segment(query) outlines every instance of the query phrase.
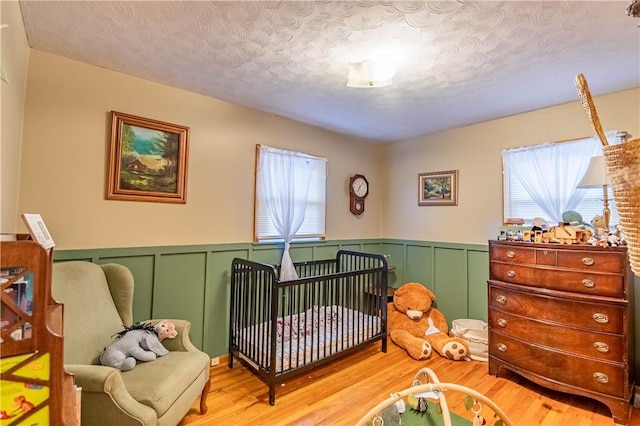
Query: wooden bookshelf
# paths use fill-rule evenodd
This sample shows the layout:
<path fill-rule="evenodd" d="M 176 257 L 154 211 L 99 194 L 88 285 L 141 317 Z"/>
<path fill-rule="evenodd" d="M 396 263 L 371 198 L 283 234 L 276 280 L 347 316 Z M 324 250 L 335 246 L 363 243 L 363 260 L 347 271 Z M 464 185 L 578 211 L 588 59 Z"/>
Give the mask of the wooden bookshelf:
<path fill-rule="evenodd" d="M 51 293 L 52 249 L 46 250 L 26 236 L 20 235 L 16 241 L 4 241 L 0 243 L 1 282 L 0 343 L 1 364 L 0 375 L 1 401 L 0 426 L 24 424 L 37 425 L 55 425 L 75 426 L 79 424 L 77 420 L 73 376 L 64 371 L 63 336 L 63 306 L 53 299 Z"/>

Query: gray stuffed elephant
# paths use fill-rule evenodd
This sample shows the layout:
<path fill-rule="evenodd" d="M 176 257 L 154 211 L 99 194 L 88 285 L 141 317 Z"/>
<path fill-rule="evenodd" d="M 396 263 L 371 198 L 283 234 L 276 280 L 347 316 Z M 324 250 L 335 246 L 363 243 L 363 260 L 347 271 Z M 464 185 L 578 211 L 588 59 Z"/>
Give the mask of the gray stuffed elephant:
<path fill-rule="evenodd" d="M 146 324 L 137 323 L 116 334 L 113 340 L 102 352 L 100 356 L 100 361 L 102 365 L 113 367 L 123 371 L 127 371 L 133 369 L 136 364 L 136 360 L 143 361 L 151 361 L 155 360 L 157 356 L 163 356 L 168 354 L 169 352 L 159 341 L 157 328 L 150 324 Z"/>

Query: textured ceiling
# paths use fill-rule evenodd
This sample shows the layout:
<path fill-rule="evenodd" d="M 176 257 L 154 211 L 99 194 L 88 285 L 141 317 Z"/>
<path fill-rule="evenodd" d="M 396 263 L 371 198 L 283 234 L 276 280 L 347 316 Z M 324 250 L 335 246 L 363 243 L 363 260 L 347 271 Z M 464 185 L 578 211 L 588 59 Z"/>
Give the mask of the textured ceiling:
<path fill-rule="evenodd" d="M 398 141 L 550 106 L 579 100 L 572 79 L 577 73 L 584 73 L 594 96 L 640 86 L 640 21 L 627 15 L 627 1 L 379 1 L 20 1 L 29 43 L 33 48 L 267 112 L 379 143 Z M 347 63 L 371 58 L 388 51 L 401 56 L 393 86 L 383 88 L 347 89 Z"/>

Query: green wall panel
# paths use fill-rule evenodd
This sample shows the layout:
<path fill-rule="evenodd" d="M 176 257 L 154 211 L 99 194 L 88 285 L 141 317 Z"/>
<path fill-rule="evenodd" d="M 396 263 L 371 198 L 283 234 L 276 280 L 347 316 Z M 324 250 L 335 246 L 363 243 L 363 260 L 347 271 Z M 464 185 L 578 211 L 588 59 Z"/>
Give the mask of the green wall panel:
<path fill-rule="evenodd" d="M 381 248 L 379 242 L 365 242 L 363 243 L 362 243 L 360 248 L 354 251 L 357 251 L 378 254 L 385 254 L 381 252 Z"/>
<path fill-rule="evenodd" d="M 468 293 L 468 301 L 469 317 L 482 320 L 486 322 L 488 320 L 487 299 L 488 289 L 487 284 L 487 280 L 489 276 L 489 256 L 487 251 L 481 251 L 469 250 L 467 255 Z"/>
<path fill-rule="evenodd" d="M 211 253 L 208 258 L 207 279 L 205 291 L 204 322 L 203 350 L 210 354 L 222 355 L 228 351 L 228 330 L 230 301 L 231 267 L 234 258 L 248 259 L 249 250 L 238 250 L 236 251 L 224 251 Z"/>
<path fill-rule="evenodd" d="M 290 250 L 290 255 L 293 262 L 300 262 L 312 260 L 314 259 L 314 252 L 313 247 L 292 247 Z"/>
<path fill-rule="evenodd" d="M 265 263 L 274 265 L 278 265 L 281 263 L 282 253 L 282 248 L 277 248 L 271 245 L 262 247 L 262 246 L 257 245 L 250 256 L 250 260 L 261 263 Z"/>
<path fill-rule="evenodd" d="M 407 252 L 406 267 L 405 282 L 417 282 L 422 284 L 431 290 L 435 292 L 433 281 L 433 248 L 431 247 L 411 245 L 407 245 Z"/>
<path fill-rule="evenodd" d="M 161 256 L 159 263 L 156 267 L 157 275 L 154 288 L 153 309 L 153 318 L 158 319 L 170 318 L 191 320 L 191 341 L 198 347 L 203 348 L 203 326 L 205 295 L 205 271 L 207 254 L 202 252 L 195 253 L 171 254 Z"/>
<path fill-rule="evenodd" d="M 436 268 L 435 271 L 435 281 L 434 292 L 436 296 L 436 303 L 438 308 L 445 316 L 450 325 L 453 320 L 459 318 L 467 318 L 468 314 L 467 297 L 468 297 L 466 273 L 466 265 L 465 250 L 461 249 L 457 249 L 437 247 L 434 254 Z"/>
<path fill-rule="evenodd" d="M 406 274 L 405 273 L 407 267 L 405 259 L 406 245 L 398 243 L 387 243 L 381 245 L 379 253 L 380 254 L 387 256 L 388 264 L 392 265 L 396 268 L 390 272 L 388 276 L 388 283 L 390 287 L 396 288 L 407 282 L 405 279 Z"/>
<path fill-rule="evenodd" d="M 342 250 L 355 251 L 357 252 L 362 251 L 362 245 L 360 244 L 342 244 L 340 248 Z"/>
<path fill-rule="evenodd" d="M 340 249 L 340 246 L 336 244 L 328 244 L 321 246 L 315 247 L 314 254 L 314 260 L 335 259 L 337 253 Z"/>

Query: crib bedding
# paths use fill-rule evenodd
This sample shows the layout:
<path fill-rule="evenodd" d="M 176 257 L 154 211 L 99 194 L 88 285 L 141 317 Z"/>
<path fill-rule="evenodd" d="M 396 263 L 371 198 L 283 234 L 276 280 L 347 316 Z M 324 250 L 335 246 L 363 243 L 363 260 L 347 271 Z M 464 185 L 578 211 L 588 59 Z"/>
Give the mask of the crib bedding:
<path fill-rule="evenodd" d="M 370 339 L 383 329 L 380 317 L 369 315 L 359 311 L 337 305 L 321 306 L 316 305 L 301 313 L 277 318 L 276 358 L 275 371 L 279 373 L 294 369 L 319 360 L 347 349 Z M 236 338 L 241 339 L 250 349 L 246 355 L 258 361 L 263 365 L 270 363 L 271 345 L 270 336 L 271 320 L 237 331 Z"/>

